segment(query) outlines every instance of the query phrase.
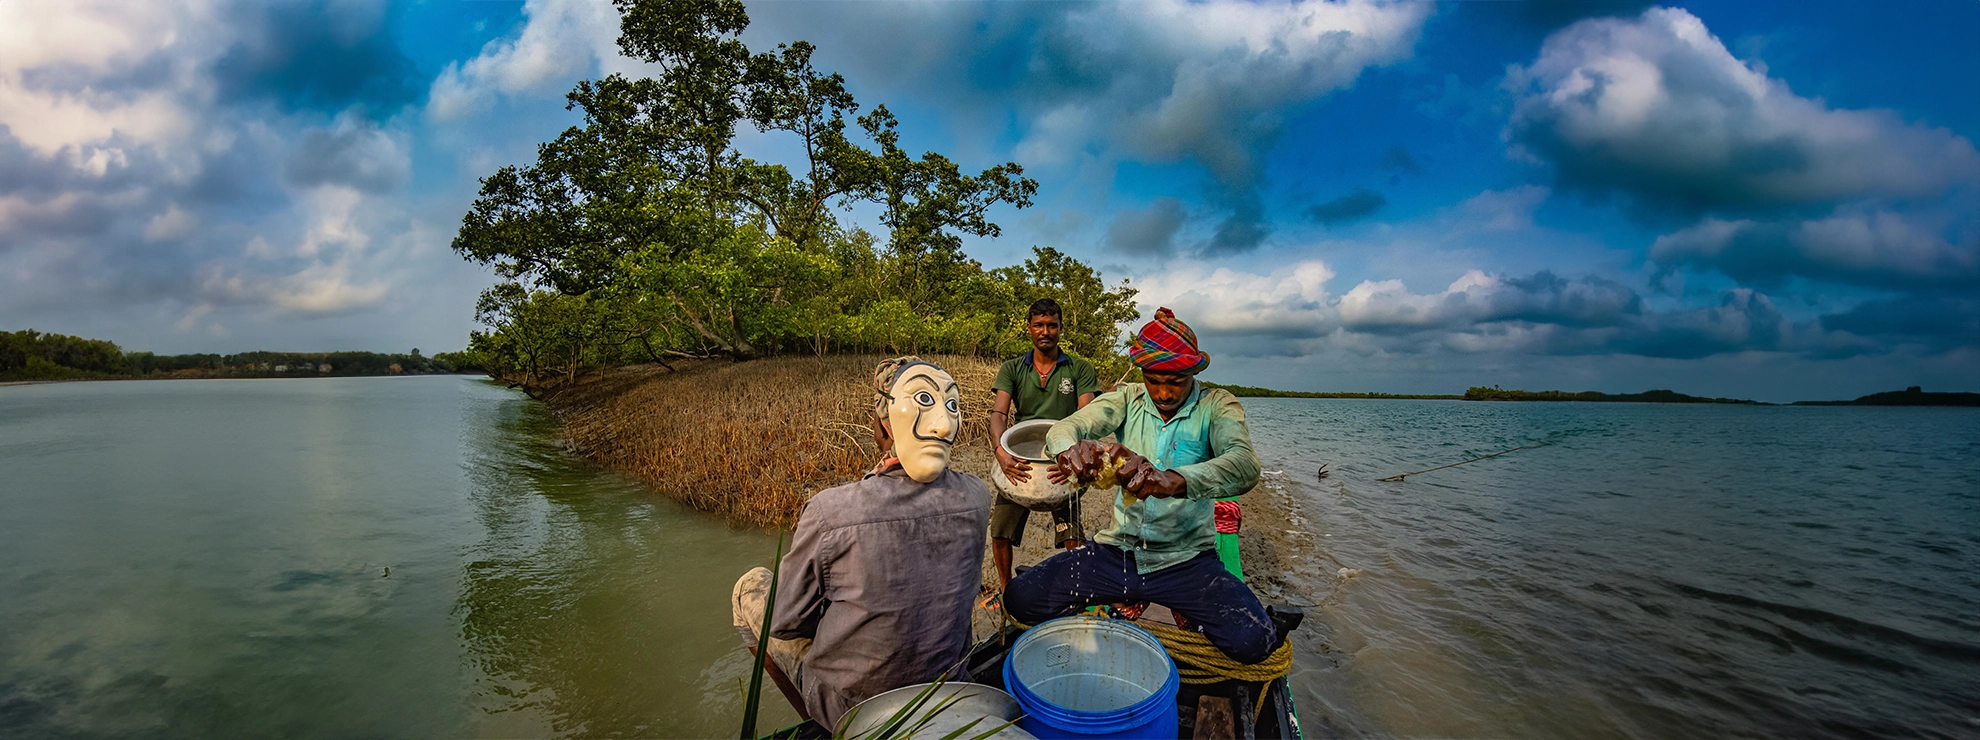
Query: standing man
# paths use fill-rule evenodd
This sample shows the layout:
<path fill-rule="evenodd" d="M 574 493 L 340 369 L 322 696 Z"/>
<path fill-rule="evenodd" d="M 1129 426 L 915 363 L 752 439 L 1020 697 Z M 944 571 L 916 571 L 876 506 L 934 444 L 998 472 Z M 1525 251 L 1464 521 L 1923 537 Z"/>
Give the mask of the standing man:
<path fill-rule="evenodd" d="M 757 645 L 767 603 L 774 603 L 765 671 L 808 717 L 834 729 L 848 709 L 869 697 L 904 686 L 938 680 L 967 681 L 970 676 L 947 672 L 961 665 L 970 645 L 972 601 L 981 585 L 982 537 L 992 498 L 983 480 L 948 466 L 961 425 L 958 384 L 940 367 L 911 356 L 881 362 L 874 375 L 874 433 L 885 458 L 863 480 L 819 492 L 806 503 L 781 566 L 775 595 L 769 593 L 772 572 L 759 566 L 736 583 L 732 597 L 734 626 L 752 649 Z"/>
<path fill-rule="evenodd" d="M 1061 420 L 1090 403 L 1098 392 L 1097 374 L 1089 361 L 1070 355 L 1061 348 L 1062 310 L 1054 300 L 1045 297 L 1030 305 L 1026 327 L 1033 349 L 1002 364 L 993 384 L 994 402 L 990 418 L 991 440 L 998 441 L 1009 426 L 1033 419 Z M 998 571 L 1000 591 L 1008 587 L 1013 575 L 1012 551 L 1021 542 L 1031 510 L 1007 497 L 1003 488 L 1011 482 L 1027 482 L 1034 473 L 1029 463 L 1011 456 L 998 442 L 992 445 L 999 468 L 992 477 L 998 489 L 990 523 L 993 557 Z M 1078 492 L 1049 512 L 1053 519 L 1056 542 L 1068 550 L 1080 547 L 1085 538 L 1076 507 Z"/>
<path fill-rule="evenodd" d="M 1221 563 L 1216 550 L 1218 533 L 1213 523 L 1213 500 L 1242 494 L 1256 485 L 1261 471 L 1250 442 L 1243 406 L 1227 390 L 1202 388 L 1193 377 L 1210 364 L 1191 329 L 1164 307 L 1135 336 L 1130 358 L 1143 370 L 1144 384 L 1125 384 L 1056 424 L 1047 436 L 1047 453 L 1057 456 L 1049 474 L 1054 481 L 1090 482 L 1116 461 L 1119 486 L 1111 526 L 1098 534 L 1093 546 L 1058 554 L 1010 582 L 1004 602 L 1007 613 L 1020 623 L 1033 624 L 1099 604 L 1151 602 L 1165 605 L 1232 660 L 1257 664 L 1272 654 L 1275 630 L 1262 605 L 1247 587 Z M 1103 446 L 1095 440 L 1113 433 L 1121 443 Z"/>

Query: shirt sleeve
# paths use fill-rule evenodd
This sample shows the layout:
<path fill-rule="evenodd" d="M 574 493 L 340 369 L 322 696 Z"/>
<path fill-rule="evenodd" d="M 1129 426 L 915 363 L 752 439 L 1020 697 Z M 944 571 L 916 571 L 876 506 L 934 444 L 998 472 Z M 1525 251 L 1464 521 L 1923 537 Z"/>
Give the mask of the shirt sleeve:
<path fill-rule="evenodd" d="M 1070 448 L 1079 441 L 1085 439 L 1098 439 L 1118 430 L 1125 416 L 1126 392 L 1122 390 L 1100 395 L 1085 407 L 1053 425 L 1048 432 L 1046 440 L 1046 452 L 1048 456 L 1054 456 Z"/>
<path fill-rule="evenodd" d="M 1096 368 L 1089 362 L 1082 358 L 1075 363 L 1075 396 L 1083 395 L 1089 393 L 1098 393 L 1099 387 Z"/>
<path fill-rule="evenodd" d="M 992 392 L 1000 390 L 1010 394 L 1014 397 L 1016 396 L 1016 382 L 1014 368 L 1021 363 L 1006 361 L 1000 368 L 993 382 Z"/>
<path fill-rule="evenodd" d="M 1172 469 L 1185 479 L 1187 498 L 1194 500 L 1233 497 L 1244 493 L 1256 486 L 1260 475 L 1260 466 L 1251 444 L 1244 409 L 1236 397 L 1227 392 L 1215 391 L 1207 394 L 1197 403 L 1211 402 L 1210 443 L 1214 457 L 1206 461 Z"/>
<path fill-rule="evenodd" d="M 824 592 L 823 578 L 826 538 L 820 527 L 807 525 L 807 520 L 801 516 L 789 550 L 783 557 L 777 574 L 778 584 L 774 602 L 776 606 L 771 625 L 771 636 L 781 639 L 812 638 L 829 603 Z"/>

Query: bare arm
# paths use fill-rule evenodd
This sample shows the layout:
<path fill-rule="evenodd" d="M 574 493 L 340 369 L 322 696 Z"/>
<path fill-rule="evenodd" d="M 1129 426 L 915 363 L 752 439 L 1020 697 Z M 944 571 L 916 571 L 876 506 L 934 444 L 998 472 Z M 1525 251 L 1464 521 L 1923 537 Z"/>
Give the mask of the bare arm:
<path fill-rule="evenodd" d="M 990 429 L 994 452 L 997 463 L 1010 481 L 1017 483 L 1028 481 L 1030 476 L 1030 464 L 1011 455 L 1002 447 L 1001 438 L 1010 425 L 1009 417 L 1013 399 L 1011 393 L 998 388 L 994 392 L 993 409 L 990 415 Z"/>

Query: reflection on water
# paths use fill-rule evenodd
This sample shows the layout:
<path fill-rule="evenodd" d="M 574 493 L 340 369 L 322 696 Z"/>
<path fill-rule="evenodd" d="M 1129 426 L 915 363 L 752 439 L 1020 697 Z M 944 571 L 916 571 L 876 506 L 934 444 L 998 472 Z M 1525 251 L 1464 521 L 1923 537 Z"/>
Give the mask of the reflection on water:
<path fill-rule="evenodd" d="M 732 530 L 562 454 L 542 408 L 515 393 L 467 378 L 357 378 L 349 379 L 80 383 L 0 388 L 0 679 L 0 737 L 411 737 L 587 735 L 711 736 L 732 734 L 741 708 L 735 687 L 749 665 L 728 622 L 728 587 L 743 569 L 769 560 L 773 542 L 760 532 Z M 766 726 L 790 719 L 789 710 L 771 701 Z"/>
<path fill-rule="evenodd" d="M 1273 484 L 1292 491 L 1312 525 L 1314 567 L 1297 580 L 1323 629 L 1303 631 L 1296 688 L 1307 723 L 1352 735 L 1598 737 L 1976 735 L 1980 725 L 1980 491 L 1980 415 L 1966 409 L 1774 408 L 1247 399 L 1255 439 Z M 1392 483 L 1373 479 L 1545 439 L 1553 445 Z M 1322 461 L 1335 471 L 1324 483 L 1312 477 Z"/>
<path fill-rule="evenodd" d="M 730 532 L 657 499 L 633 483 L 606 480 L 594 469 L 571 460 L 555 443 L 553 421 L 534 403 L 500 406 L 500 419 L 469 427 L 486 431 L 469 445 L 478 453 L 468 461 L 472 504 L 486 536 L 468 551 L 456 613 L 469 656 L 484 675 L 475 691 L 485 715 L 476 735 L 720 736 L 734 732 L 742 707 L 737 685 L 750 666 L 728 619 L 728 591 L 743 567 L 770 560 L 772 541 L 755 533 Z M 793 714 L 772 699 L 763 724 L 795 721 Z"/>

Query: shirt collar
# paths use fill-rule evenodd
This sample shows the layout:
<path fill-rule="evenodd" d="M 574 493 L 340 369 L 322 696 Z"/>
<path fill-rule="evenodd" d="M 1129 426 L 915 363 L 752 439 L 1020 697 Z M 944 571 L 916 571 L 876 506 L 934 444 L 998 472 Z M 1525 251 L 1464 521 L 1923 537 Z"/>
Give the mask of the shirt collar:
<path fill-rule="evenodd" d="M 1152 399 L 1147 393 L 1145 384 L 1142 385 L 1139 400 L 1142 410 L 1155 418 L 1158 422 L 1169 423 L 1175 423 L 1189 416 L 1192 412 L 1204 390 L 1203 385 L 1200 381 L 1192 383 L 1192 389 L 1181 406 L 1172 418 L 1164 420 Z"/>
<path fill-rule="evenodd" d="M 1060 364 L 1066 363 L 1070 357 L 1061 346 L 1055 361 L 1055 369 Z M 1035 349 L 1026 352 L 1023 357 L 1023 361 L 1025 365 L 1035 367 L 1034 359 Z"/>

